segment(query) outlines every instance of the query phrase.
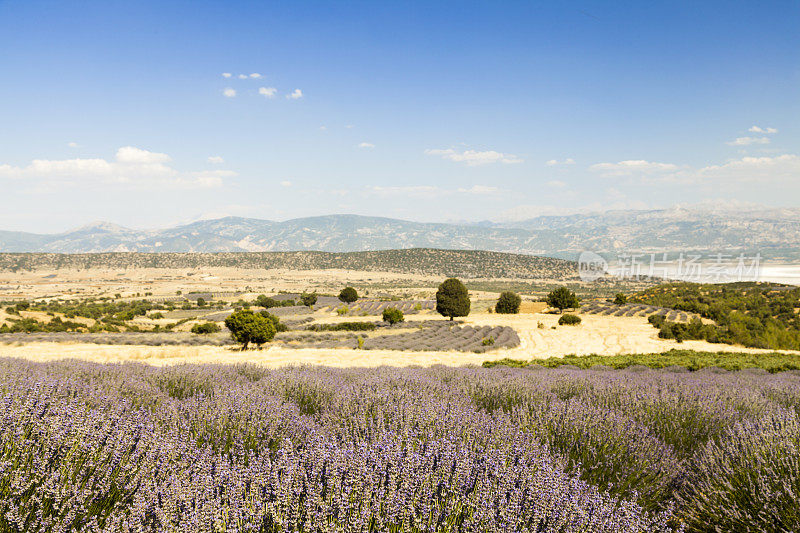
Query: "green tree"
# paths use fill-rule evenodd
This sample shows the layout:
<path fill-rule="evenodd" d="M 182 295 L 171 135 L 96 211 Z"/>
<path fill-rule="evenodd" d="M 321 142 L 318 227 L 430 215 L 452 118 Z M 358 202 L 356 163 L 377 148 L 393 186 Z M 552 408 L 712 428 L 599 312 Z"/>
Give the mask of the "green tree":
<path fill-rule="evenodd" d="M 315 293 L 307 294 L 305 293 L 301 295 L 301 300 L 304 306 L 311 307 L 316 304 L 317 300 L 317 296 Z"/>
<path fill-rule="evenodd" d="M 355 289 L 351 287 L 347 287 L 341 290 L 339 295 L 339 299 L 343 302 L 349 304 L 354 302 L 358 299 L 358 295 Z"/>
<path fill-rule="evenodd" d="M 254 313 L 250 310 L 240 310 L 229 316 L 225 321 L 226 327 L 231 331 L 231 335 L 234 340 L 242 345 L 242 349 L 246 350 L 251 342 L 259 347 L 263 344 L 273 339 L 276 333 L 276 328 L 271 320 L 259 314 Z"/>
<path fill-rule="evenodd" d="M 495 312 L 503 314 L 515 314 L 519 313 L 521 302 L 521 297 L 516 293 L 509 291 L 501 292 L 495 307 Z"/>
<path fill-rule="evenodd" d="M 467 289 L 461 281 L 455 278 L 448 278 L 439 287 L 436 294 L 436 310 L 442 315 L 450 318 L 451 322 L 454 317 L 468 316 L 470 309 L 470 301 Z"/>
<path fill-rule="evenodd" d="M 396 323 L 404 321 L 404 315 L 402 311 L 394 307 L 388 307 L 383 310 L 382 317 L 384 321 L 390 323 L 388 324 L 393 325 Z"/>
<path fill-rule="evenodd" d="M 575 294 L 566 287 L 558 287 L 549 293 L 547 297 L 548 306 L 558 308 L 560 312 L 565 309 L 576 308 L 580 306 L 578 299 Z"/>
<path fill-rule="evenodd" d="M 621 293 L 617 293 L 615 296 L 614 300 L 614 304 L 619 305 L 623 305 L 627 303 L 627 297 L 625 294 Z"/>
<path fill-rule="evenodd" d="M 207 303 L 205 299 L 201 297 L 198 297 L 196 301 L 196 305 L 201 308 L 206 306 Z"/>

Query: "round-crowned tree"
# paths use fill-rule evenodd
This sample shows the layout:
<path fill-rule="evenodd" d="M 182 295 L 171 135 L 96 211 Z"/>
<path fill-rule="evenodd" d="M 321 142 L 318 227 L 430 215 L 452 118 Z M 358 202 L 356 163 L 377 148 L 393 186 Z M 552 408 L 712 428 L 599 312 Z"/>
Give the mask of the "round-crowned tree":
<path fill-rule="evenodd" d="M 547 302 L 550 307 L 554 307 L 559 309 L 560 312 L 566 309 L 576 308 L 580 306 L 579 301 L 576 295 L 566 287 L 558 287 L 549 293 L 547 297 Z"/>
<path fill-rule="evenodd" d="M 515 314 L 519 313 L 521 302 L 521 297 L 516 293 L 509 291 L 501 292 L 495 307 L 495 312 L 503 314 Z"/>
<path fill-rule="evenodd" d="M 392 307 L 388 307 L 383 310 L 382 317 L 384 321 L 390 323 L 388 324 L 393 325 L 396 323 L 404 321 L 404 316 L 403 312 L 399 309 Z"/>
<path fill-rule="evenodd" d="M 225 321 L 225 326 L 231 331 L 231 335 L 234 340 L 242 345 L 242 349 L 246 350 L 251 342 L 259 347 L 263 344 L 273 339 L 276 333 L 276 329 L 272 321 L 264 316 L 254 313 L 250 310 L 240 310 L 229 316 Z"/>
<path fill-rule="evenodd" d="M 436 309 L 440 314 L 453 320 L 454 317 L 468 316 L 470 309 L 470 301 L 467 289 L 461 281 L 455 278 L 448 278 L 439 287 L 436 294 Z"/>
<path fill-rule="evenodd" d="M 343 302 L 348 304 L 354 302 L 358 299 L 358 295 L 355 289 L 351 287 L 347 287 L 341 290 L 339 295 L 339 299 Z"/>
<path fill-rule="evenodd" d="M 627 303 L 627 297 L 625 294 L 621 293 L 617 293 L 614 299 L 614 303 L 617 305 L 623 305 Z"/>
<path fill-rule="evenodd" d="M 301 296 L 301 300 L 302 304 L 308 307 L 311 307 L 316 304 L 317 300 L 317 295 L 314 293 L 303 293 Z"/>

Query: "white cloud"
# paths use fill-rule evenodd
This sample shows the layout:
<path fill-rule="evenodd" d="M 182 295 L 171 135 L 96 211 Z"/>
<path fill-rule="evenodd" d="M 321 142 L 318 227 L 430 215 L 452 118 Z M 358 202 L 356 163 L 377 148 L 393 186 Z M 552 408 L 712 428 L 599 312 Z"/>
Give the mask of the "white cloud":
<path fill-rule="evenodd" d="M 290 187 L 292 186 L 292 182 L 288 180 L 284 180 L 280 182 L 280 185 L 284 187 Z"/>
<path fill-rule="evenodd" d="M 222 75 L 225 78 L 231 78 L 232 76 L 232 74 L 228 72 L 222 73 Z"/>
<path fill-rule="evenodd" d="M 248 76 L 252 79 L 261 79 L 263 76 L 259 73 L 252 73 Z"/>
<path fill-rule="evenodd" d="M 238 77 L 240 79 L 245 80 L 243 79 L 248 79 L 248 75 L 244 74 L 239 74 Z"/>
<path fill-rule="evenodd" d="M 354 126 L 351 124 L 347 124 L 349 125 L 345 125 L 345 128 L 348 129 L 352 129 Z"/>
<path fill-rule="evenodd" d="M 458 152 L 453 149 L 427 149 L 424 153 L 428 155 L 437 155 L 454 162 L 461 162 L 471 166 L 476 166 L 495 163 L 514 164 L 523 162 L 522 159 L 512 154 L 507 154 L 495 151 L 485 151 L 467 150 L 463 152 Z"/>
<path fill-rule="evenodd" d="M 258 93 L 263 96 L 267 98 L 274 98 L 277 92 L 277 89 L 273 87 L 261 87 L 258 89 Z"/>
<path fill-rule="evenodd" d="M 490 194 L 498 192 L 499 188 L 491 186 L 475 185 L 470 188 L 461 188 L 457 189 L 459 193 L 478 194 Z"/>
<path fill-rule="evenodd" d="M 223 90 L 223 93 L 225 97 L 231 98 L 235 97 L 237 93 L 235 89 L 228 87 Z"/>
<path fill-rule="evenodd" d="M 654 182 L 695 184 L 703 182 L 712 183 L 758 182 L 766 184 L 771 183 L 796 181 L 800 175 L 800 156 L 791 153 L 772 157 L 744 157 L 716 165 L 708 165 L 700 168 L 680 167 L 676 165 L 663 163 L 652 163 L 644 161 L 625 161 L 618 163 L 603 163 L 590 166 L 591 170 L 599 171 L 603 176 L 628 177 L 638 177 L 644 182 Z"/>
<path fill-rule="evenodd" d="M 551 180 L 547 182 L 546 181 L 546 185 L 553 188 L 565 188 L 567 184 L 563 181 L 559 180 Z"/>
<path fill-rule="evenodd" d="M 157 164 L 169 162 L 171 159 L 167 154 L 152 152 L 134 147 L 129 146 L 119 148 L 116 154 L 116 159 L 119 163 L 139 165 Z"/>
<path fill-rule="evenodd" d="M 320 131 L 324 131 L 328 129 L 327 128 L 325 125 L 321 125 L 319 128 Z"/>
<path fill-rule="evenodd" d="M 651 162 L 643 160 L 625 160 L 614 163 L 599 163 L 589 166 L 590 170 L 598 172 L 605 176 L 618 176 L 647 175 L 660 174 L 677 171 L 679 168 L 677 165 L 666 163 Z"/>
<path fill-rule="evenodd" d="M 559 161 L 555 159 L 548 160 L 545 164 L 548 166 L 570 165 L 576 164 L 574 160 L 570 158 L 568 158 L 562 161 Z"/>
<path fill-rule="evenodd" d="M 78 143 L 74 142 L 71 142 L 67 143 L 67 146 L 71 148 L 75 148 L 79 147 Z"/>
<path fill-rule="evenodd" d="M 729 181 L 760 182 L 765 183 L 783 181 L 796 181 L 800 176 L 800 156 L 792 154 L 786 154 L 773 157 L 744 157 L 740 159 L 730 161 L 720 165 L 709 165 L 698 170 L 695 177 L 702 180 L 711 179 Z"/>
<path fill-rule="evenodd" d="M 55 190 L 62 186 L 76 186 L 83 184 L 95 186 L 99 184 L 118 185 L 140 189 L 189 189 L 218 187 L 222 185 L 224 179 L 236 176 L 235 172 L 223 170 L 191 172 L 182 172 L 168 165 L 171 159 L 168 155 L 129 146 L 119 148 L 113 160 L 107 160 L 99 158 L 82 158 L 59 160 L 36 159 L 24 167 L 16 167 L 9 165 L 0 165 L 0 178 L 24 179 L 34 182 L 35 188 Z"/>
<path fill-rule="evenodd" d="M 224 161 L 223 157 L 219 156 L 211 156 L 207 158 L 208 163 L 215 164 L 220 164 L 224 163 Z"/>
<path fill-rule="evenodd" d="M 769 144 L 771 140 L 767 137 L 739 137 L 733 141 L 727 142 L 728 145 L 737 146 L 744 146 L 756 144 Z"/>
<path fill-rule="evenodd" d="M 763 128 L 755 125 L 751 127 L 748 131 L 753 133 L 772 134 L 778 133 L 778 129 L 769 127 Z"/>
<path fill-rule="evenodd" d="M 375 145 L 371 143 L 367 142 L 361 142 L 358 146 L 359 148 L 366 149 L 371 149 L 375 148 Z"/>
<path fill-rule="evenodd" d="M 292 93 L 288 94 L 287 97 L 289 99 L 300 99 L 304 96 L 303 95 L 302 91 L 299 89 L 295 89 Z"/>

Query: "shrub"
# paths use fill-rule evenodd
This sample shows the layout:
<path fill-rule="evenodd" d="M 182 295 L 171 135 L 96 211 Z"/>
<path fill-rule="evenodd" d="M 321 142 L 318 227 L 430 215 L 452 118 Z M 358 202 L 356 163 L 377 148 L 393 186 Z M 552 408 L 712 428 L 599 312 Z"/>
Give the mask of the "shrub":
<path fill-rule="evenodd" d="M 484 337 L 482 340 L 482 344 L 483 346 L 487 346 L 494 345 L 495 341 L 496 340 L 492 337 Z"/>
<path fill-rule="evenodd" d="M 382 317 L 384 321 L 392 325 L 396 323 L 404 321 L 404 315 L 402 311 L 396 308 L 392 307 L 388 307 L 383 310 Z"/>
<path fill-rule="evenodd" d="M 564 314 L 559 318 L 558 325 L 577 325 L 581 323 L 581 319 L 579 316 L 572 314 Z"/>
<path fill-rule="evenodd" d="M 577 296 L 570 290 L 566 287 L 558 287 L 549 293 L 547 297 L 547 302 L 549 306 L 559 309 L 559 311 L 563 311 L 565 309 L 576 308 L 580 306 Z"/>
<path fill-rule="evenodd" d="M 150 315 L 149 314 L 149 318 L 154 320 L 161 319 L 165 318 L 163 313 L 159 312 L 157 312 Z"/>
<path fill-rule="evenodd" d="M 648 316 L 648 322 L 652 325 L 657 328 L 661 328 L 665 321 L 666 320 L 664 316 L 659 314 L 655 314 Z"/>
<path fill-rule="evenodd" d="M 225 320 L 225 325 L 231 332 L 231 336 L 234 340 L 242 345 L 242 349 L 246 350 L 251 342 L 260 347 L 263 343 L 271 341 L 274 337 L 276 333 L 276 329 L 272 321 L 266 317 L 260 314 L 256 314 L 249 310 L 242 310 L 234 313 Z"/>
<path fill-rule="evenodd" d="M 200 297 L 196 299 L 196 305 L 201 308 L 206 306 L 207 304 L 206 300 L 204 298 Z"/>
<path fill-rule="evenodd" d="M 515 314 L 519 313 L 521 299 L 519 295 L 510 291 L 501 293 L 495 307 L 495 312 L 503 314 Z"/>
<path fill-rule="evenodd" d="M 623 305 L 627 303 L 627 297 L 625 294 L 621 293 L 617 293 L 615 296 L 614 300 L 614 304 L 619 305 Z"/>
<path fill-rule="evenodd" d="M 466 288 L 462 282 L 455 278 L 450 278 L 441 283 L 436 294 L 436 310 L 442 315 L 450 318 L 451 322 L 454 317 L 468 316 L 470 310 L 470 303 L 469 294 Z"/>
<path fill-rule="evenodd" d="M 345 315 L 349 312 L 349 309 L 346 305 L 336 309 L 338 315 L 340 316 L 344 316 Z"/>
<path fill-rule="evenodd" d="M 301 295 L 301 300 L 302 304 L 308 307 L 311 307 L 316 304 L 317 300 L 317 296 L 315 293 L 309 294 L 305 293 Z"/>
<path fill-rule="evenodd" d="M 219 325 L 213 322 L 207 322 L 203 323 L 199 323 L 192 326 L 191 332 L 195 334 L 209 334 L 219 332 L 221 329 Z"/>
<path fill-rule="evenodd" d="M 358 299 L 358 295 L 355 289 L 351 287 L 346 287 L 340 292 L 339 296 L 339 300 L 345 303 L 349 304 L 354 302 Z"/>

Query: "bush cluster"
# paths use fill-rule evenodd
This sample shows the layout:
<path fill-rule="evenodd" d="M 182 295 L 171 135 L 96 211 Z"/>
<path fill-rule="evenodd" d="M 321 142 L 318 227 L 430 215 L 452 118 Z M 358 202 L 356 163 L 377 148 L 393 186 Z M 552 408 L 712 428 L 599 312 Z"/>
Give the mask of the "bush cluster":
<path fill-rule="evenodd" d="M 213 322 L 206 322 L 204 323 L 199 323 L 192 326 L 191 332 L 195 334 L 207 334 L 216 333 L 222 330 L 219 325 Z"/>
<path fill-rule="evenodd" d="M 563 314 L 558 321 L 558 325 L 576 325 L 580 324 L 582 320 L 579 316 L 572 314 Z"/>

